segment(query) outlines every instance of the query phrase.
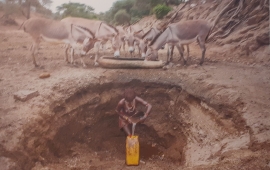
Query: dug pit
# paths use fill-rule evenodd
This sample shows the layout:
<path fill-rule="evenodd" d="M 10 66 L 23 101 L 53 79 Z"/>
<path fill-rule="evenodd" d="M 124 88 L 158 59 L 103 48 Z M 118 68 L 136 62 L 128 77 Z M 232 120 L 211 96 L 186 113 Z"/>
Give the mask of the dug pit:
<path fill-rule="evenodd" d="M 50 108 L 51 112 L 49 116 L 44 114 L 37 124 L 32 124 L 25 128 L 21 146 L 15 157 L 10 153 L 9 157 L 16 162 L 16 166 L 25 169 L 41 169 L 44 167 L 49 167 L 55 169 L 84 169 L 107 168 L 118 169 L 124 165 L 125 161 L 125 141 L 126 137 L 123 131 L 119 130 L 118 125 L 118 117 L 115 112 L 115 108 L 118 102 L 123 96 L 123 89 L 126 87 L 133 87 L 139 96 L 153 105 L 151 113 L 145 122 L 136 126 L 135 134 L 139 136 L 141 164 L 162 161 L 167 162 L 163 166 L 171 167 L 172 165 L 179 166 L 194 164 L 197 160 L 212 162 L 218 159 L 218 155 L 214 157 L 213 154 L 220 152 L 225 148 L 221 143 L 228 131 L 236 131 L 230 121 L 216 121 L 218 114 L 215 110 L 202 101 L 187 93 L 179 86 L 165 84 L 149 83 L 145 83 L 135 80 L 128 83 L 122 83 L 92 84 L 61 100 L 52 102 Z M 248 136 L 243 136 L 243 140 L 239 145 L 243 146 L 246 142 Z M 145 111 L 145 107 L 139 107 L 138 110 Z M 232 128 L 226 129 L 226 124 Z M 198 154 L 195 158 L 193 154 Z"/>

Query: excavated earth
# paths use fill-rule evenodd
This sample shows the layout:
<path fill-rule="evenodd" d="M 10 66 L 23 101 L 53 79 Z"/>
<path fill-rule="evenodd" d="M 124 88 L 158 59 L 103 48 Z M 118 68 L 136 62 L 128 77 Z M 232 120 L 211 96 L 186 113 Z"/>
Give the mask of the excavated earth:
<path fill-rule="evenodd" d="M 251 16 L 240 23 L 228 37 L 221 39 L 216 39 L 206 44 L 207 49 L 205 62 L 202 66 L 198 65 L 202 51 L 195 42 L 190 45 L 190 55 L 187 66 L 183 66 L 182 61 L 178 61 L 180 55 L 175 51 L 173 62 L 161 69 L 108 69 L 94 66 L 94 60 L 88 56 L 83 57 L 87 67 L 83 68 L 76 56 L 74 65 L 69 64 L 64 61 L 64 45 L 54 45 L 42 42 L 36 59 L 40 67 L 34 68 L 29 50 L 32 42 L 31 37 L 17 28 L 24 19 L 17 17 L 18 26 L 0 25 L 0 170 L 44 170 L 55 169 L 59 170 L 110 169 L 147 169 L 162 170 L 173 169 L 196 170 L 223 170 L 232 169 L 255 170 L 270 170 L 270 54 L 269 45 L 258 44 L 258 38 L 269 35 L 269 17 L 265 8 L 261 10 L 257 1 L 253 0 L 250 4 L 255 5 Z M 133 87 L 138 95 L 153 105 L 153 110 L 146 121 L 136 126 L 135 134 L 139 135 L 140 147 L 140 164 L 136 166 L 125 166 L 125 133 L 118 128 L 118 117 L 114 110 L 126 87 Z M 192 0 L 181 12 L 178 16 L 180 20 L 214 18 L 218 12 L 222 10 L 228 1 L 205 1 Z M 33 95 L 22 101 L 15 95 L 22 91 L 27 92 L 34 91 Z M 218 25 L 225 25 L 235 9 L 241 9 L 236 6 L 234 10 L 227 12 L 223 17 Z M 151 17 L 145 17 L 139 24 L 150 26 L 156 21 Z M 166 48 L 158 52 L 160 60 L 166 60 Z M 112 53 L 108 50 L 105 55 L 111 57 Z M 42 73 L 44 78 L 39 78 Z M 145 107 L 138 110 L 144 111 Z"/>
<path fill-rule="evenodd" d="M 86 56 L 84 59 L 88 67 L 83 69 L 77 57 L 75 66 L 64 62 L 64 50 L 62 46 L 42 43 L 37 60 L 40 65 L 39 69 L 34 67 L 28 49 L 31 45 L 31 38 L 20 30 L 10 29 L 3 29 L 0 33 L 1 43 L 0 48 L 1 52 L 0 93 L 0 169 L 32 169 L 36 170 L 51 169 L 178 169 L 270 169 L 270 163 L 270 117 L 269 113 L 270 107 L 270 74 L 269 65 L 262 64 L 250 65 L 217 60 L 210 45 L 206 54 L 206 60 L 203 66 L 198 66 L 200 55 L 200 50 L 196 44 L 191 45 L 191 58 L 187 66 L 183 66 L 180 61 L 174 60 L 175 65 L 162 69 L 107 69 L 93 66 L 93 60 Z M 123 89 L 127 87 L 133 87 L 139 95 L 154 106 L 148 119 L 142 124 L 138 124 L 135 133 L 139 135 L 141 156 L 141 162 L 139 166 L 129 167 L 125 165 L 125 134 L 118 129 L 118 117 L 114 111 L 118 101 L 122 98 Z M 37 90 L 39 95 L 26 101 L 14 100 L 14 94 L 21 90 Z M 50 78 L 40 79 L 39 75 L 45 72 L 50 74 Z M 166 50 L 160 50 L 161 59 L 165 59 Z"/>

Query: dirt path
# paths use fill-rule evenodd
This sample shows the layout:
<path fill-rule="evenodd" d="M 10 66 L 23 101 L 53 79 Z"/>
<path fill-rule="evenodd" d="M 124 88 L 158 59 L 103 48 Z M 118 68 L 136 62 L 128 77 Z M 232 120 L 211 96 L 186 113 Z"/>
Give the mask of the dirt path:
<path fill-rule="evenodd" d="M 180 134 L 187 137 L 187 143 L 183 152 L 184 158 L 180 164 L 159 157 L 146 160 L 146 164 L 139 165 L 140 169 L 175 169 L 179 168 L 194 169 L 221 169 L 243 167 L 247 169 L 265 169 L 270 168 L 269 152 L 270 128 L 270 72 L 269 67 L 263 64 L 249 65 L 238 63 L 225 62 L 223 57 L 215 57 L 217 51 L 208 47 L 206 63 L 202 66 L 197 66 L 200 52 L 196 44 L 191 46 L 191 59 L 188 66 L 175 65 L 167 70 L 160 69 L 154 70 L 105 69 L 93 66 L 93 59 L 84 58 L 88 66 L 85 70 L 79 63 L 75 66 L 64 63 L 64 49 L 59 45 L 54 46 L 42 43 L 37 61 L 43 67 L 34 69 L 28 50 L 31 44 L 31 40 L 29 36 L 21 31 L 10 30 L 0 32 L 0 97 L 0 169 L 18 169 L 25 159 L 34 163 L 28 166 L 35 169 L 84 169 L 88 168 L 99 169 L 135 169 L 139 167 L 128 167 L 124 165 L 123 157 L 119 156 L 112 151 L 95 151 L 83 144 L 76 143 L 72 148 L 73 152 L 53 161 L 28 152 L 26 148 L 34 146 L 38 150 L 35 133 L 39 130 L 44 130 L 44 138 L 51 139 L 55 134 L 47 133 L 50 129 L 49 125 L 41 123 L 53 116 L 54 120 L 62 118 L 55 109 L 61 106 L 61 102 L 68 102 L 72 96 L 82 89 L 93 86 L 91 94 L 76 98 L 78 105 L 83 105 L 98 96 L 101 104 L 122 94 L 119 87 L 123 87 L 133 80 L 140 81 L 137 85 L 142 84 L 141 93 L 151 93 L 143 90 L 149 88 L 158 100 L 150 99 L 156 102 L 156 107 L 162 109 L 160 105 L 164 104 L 164 113 L 169 105 L 173 105 L 176 113 L 167 119 L 171 122 L 180 121 L 172 125 L 167 125 L 162 116 L 154 120 L 150 120 L 146 125 L 153 128 L 159 137 L 166 136 L 165 129 L 180 127 L 184 129 Z M 39 96 L 25 102 L 14 101 L 13 94 L 20 90 L 35 90 L 39 91 Z M 174 158 L 176 154 L 173 148 L 184 144 L 177 143 L 178 140 L 185 140 L 177 137 L 175 142 L 165 152 L 165 158 Z M 174 92 L 169 86 L 181 87 L 184 92 L 176 99 Z M 149 84 L 143 83 L 161 84 L 169 88 L 162 91 L 155 87 L 151 88 Z M 40 80 L 39 75 L 44 72 L 49 72 L 52 77 Z M 66 107 L 66 113 L 73 112 L 73 103 Z M 119 131 L 120 138 L 114 136 L 114 141 L 122 141 L 123 137 Z M 178 103 L 188 105 L 188 109 L 178 107 Z M 178 134 L 172 130 L 167 130 L 172 134 Z M 163 96 L 159 98 L 158 92 L 162 92 Z M 167 101 L 166 95 L 170 96 L 170 101 Z M 114 103 L 106 107 L 113 108 Z M 55 123 L 55 127 L 63 125 Z M 155 125 L 158 122 L 165 125 Z M 160 58 L 165 58 L 163 53 Z M 102 89 L 98 89 L 99 84 Z M 106 93 L 107 89 L 110 93 Z"/>

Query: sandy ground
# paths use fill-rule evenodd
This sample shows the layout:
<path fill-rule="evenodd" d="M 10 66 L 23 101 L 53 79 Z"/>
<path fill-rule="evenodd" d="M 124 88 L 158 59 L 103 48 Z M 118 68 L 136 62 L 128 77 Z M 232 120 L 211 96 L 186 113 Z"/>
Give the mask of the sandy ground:
<path fill-rule="evenodd" d="M 220 52 L 213 46 L 208 45 L 204 66 L 198 66 L 200 51 L 196 44 L 192 44 L 190 48 L 191 56 L 187 66 L 183 66 L 174 56 L 174 65 L 167 69 L 107 69 L 94 66 L 93 58 L 83 57 L 88 67 L 83 68 L 76 57 L 76 66 L 65 63 L 64 58 L 64 50 L 62 45 L 41 44 L 37 61 L 41 67 L 34 68 L 30 55 L 31 37 L 19 30 L 5 28 L 0 30 L 0 97 L 0 169 L 118 169 L 270 169 L 270 69 L 269 65 L 253 59 L 242 57 L 240 61 L 232 62 L 234 55 L 231 59 L 223 57 L 224 51 Z M 148 99 L 154 102 L 153 106 L 165 112 L 169 104 L 180 110 L 184 105 L 188 105 L 188 111 L 179 111 L 179 118 L 175 115 L 175 120 L 181 119 L 180 123 L 172 124 L 173 120 L 166 121 L 159 117 L 144 123 L 149 127 L 153 128 L 159 137 L 165 134 L 166 128 L 183 129 L 178 137 L 168 138 L 169 141 L 174 141 L 169 148 L 162 150 L 165 155 L 154 153 L 158 157 L 144 158 L 145 163 L 135 167 L 129 167 L 125 166 L 123 154 L 118 155 L 109 147 L 105 150 L 94 150 L 94 143 L 91 149 L 84 142 L 72 144 L 72 152 L 67 152 L 62 155 L 56 155 L 59 150 L 49 149 L 55 154 L 49 153 L 42 155 L 39 148 L 38 138 L 50 139 L 55 138 L 52 127 L 56 129 L 67 126 L 64 121 L 70 120 L 60 116 L 62 103 L 68 104 L 69 100 L 73 101 L 66 109 L 65 113 L 71 112 L 74 105 L 85 105 L 90 99 L 94 101 L 95 95 L 102 96 L 99 104 L 103 103 L 114 95 L 121 96 L 121 88 L 133 80 L 137 80 L 136 85 L 141 87 L 139 92 L 149 94 L 145 89 L 149 88 L 153 97 L 157 97 L 160 100 Z M 35 90 L 39 91 L 39 96 L 24 102 L 15 100 L 13 94 L 20 90 Z M 166 95 L 174 97 L 174 90 L 168 90 L 170 86 L 177 86 L 183 90 L 182 105 L 177 105 L 180 100 L 167 100 Z M 76 100 L 72 100 L 72 96 L 82 89 L 88 87 L 89 93 L 86 97 L 80 94 L 76 94 Z M 265 55 L 269 57 L 269 47 L 261 47 L 259 55 Z M 154 84 L 161 84 L 168 89 L 164 91 L 155 90 Z M 51 73 L 48 79 L 40 79 L 39 75 L 45 72 Z M 120 138 L 115 138 L 115 143 L 125 140 L 123 133 L 119 132 Z M 173 147 L 182 148 L 181 154 L 175 152 Z M 160 52 L 160 58 L 165 60 L 165 50 Z M 107 104 L 108 110 L 112 109 L 117 100 L 111 104 Z M 101 129 L 96 130 L 105 135 L 108 129 Z M 137 132 L 143 136 L 143 128 Z M 61 142 L 68 142 L 63 139 L 56 139 Z M 175 132 L 170 132 L 173 136 L 177 136 Z M 181 155 L 180 161 L 174 161 Z M 158 93 L 165 94 L 159 98 Z M 42 136 L 37 131 L 43 131 Z M 63 118 L 56 121 L 56 117 Z M 49 159 L 50 154 L 55 155 Z M 233 52 L 226 49 L 228 53 Z M 181 134 L 185 139 L 180 138 Z"/>

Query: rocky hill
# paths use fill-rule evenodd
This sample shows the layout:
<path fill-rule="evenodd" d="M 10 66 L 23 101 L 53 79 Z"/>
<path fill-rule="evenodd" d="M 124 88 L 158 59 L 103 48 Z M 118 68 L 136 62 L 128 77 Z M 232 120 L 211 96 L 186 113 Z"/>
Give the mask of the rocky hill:
<path fill-rule="evenodd" d="M 181 4 L 172 11 L 162 20 L 156 20 L 154 16 L 150 16 L 143 19 L 138 23 L 147 30 L 152 26 L 155 26 L 160 28 L 165 26 L 170 23 L 189 20 L 204 19 L 213 22 L 217 19 L 217 23 L 208 39 L 208 46 L 213 47 L 208 49 L 212 51 L 218 60 L 233 62 L 239 62 L 252 65 L 257 64 L 270 65 L 269 52 L 269 1 L 259 0 L 251 0 L 247 1 L 243 0 L 191 0 L 182 4 Z"/>

